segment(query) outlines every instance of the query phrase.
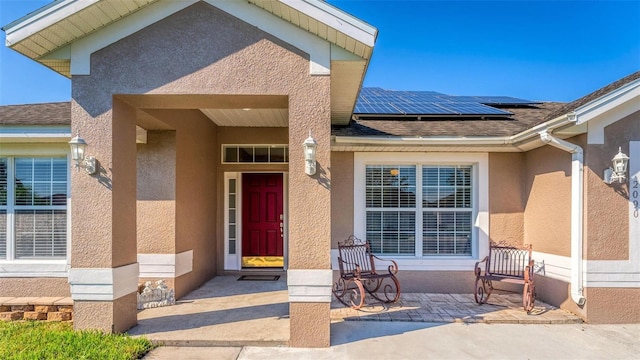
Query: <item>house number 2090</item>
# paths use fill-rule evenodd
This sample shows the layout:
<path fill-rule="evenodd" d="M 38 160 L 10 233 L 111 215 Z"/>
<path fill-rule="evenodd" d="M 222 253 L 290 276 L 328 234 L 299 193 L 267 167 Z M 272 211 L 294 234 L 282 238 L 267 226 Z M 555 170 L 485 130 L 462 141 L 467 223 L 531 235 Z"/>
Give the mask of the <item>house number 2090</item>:
<path fill-rule="evenodd" d="M 640 184 L 637 176 L 634 176 L 632 180 L 631 181 L 631 195 L 630 199 L 633 205 L 633 217 L 635 218 L 639 218 L 640 216 Z"/>

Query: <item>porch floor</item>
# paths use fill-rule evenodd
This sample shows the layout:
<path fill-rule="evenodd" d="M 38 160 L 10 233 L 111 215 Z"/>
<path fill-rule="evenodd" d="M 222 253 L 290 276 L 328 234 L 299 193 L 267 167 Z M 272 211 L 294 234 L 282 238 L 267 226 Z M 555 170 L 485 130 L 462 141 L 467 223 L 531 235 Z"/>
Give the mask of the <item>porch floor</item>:
<path fill-rule="evenodd" d="M 237 281 L 238 276 L 218 276 L 178 301 L 176 305 L 142 310 L 138 312 L 138 324 L 128 332 L 132 335 L 144 335 L 152 341 L 170 346 L 278 346 L 287 345 L 289 340 L 289 312 L 286 276 L 282 276 L 276 281 Z M 491 296 L 489 304 L 479 306 L 474 302 L 472 294 L 405 293 L 397 304 L 372 303 L 367 297 L 368 304 L 358 311 L 346 307 L 333 298 L 331 306 L 331 322 L 350 321 L 373 321 L 490 323 L 537 324 L 566 324 L 583 322 L 577 316 L 539 301 L 529 315 L 521 308 L 521 294 L 494 292 Z"/>

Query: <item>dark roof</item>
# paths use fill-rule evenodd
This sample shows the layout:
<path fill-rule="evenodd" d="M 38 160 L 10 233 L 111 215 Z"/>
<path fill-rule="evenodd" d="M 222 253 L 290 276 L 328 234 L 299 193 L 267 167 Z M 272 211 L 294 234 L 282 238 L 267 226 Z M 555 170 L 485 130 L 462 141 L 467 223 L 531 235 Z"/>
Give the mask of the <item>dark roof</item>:
<path fill-rule="evenodd" d="M 56 103 L 49 103 L 0 106 L 0 125 L 14 125 L 31 126 L 54 125 L 70 125 L 71 119 L 71 102 L 58 102 Z"/>
<path fill-rule="evenodd" d="M 332 135 L 341 136 L 507 136 L 514 135 L 539 124 L 551 113 L 564 106 L 564 103 L 545 102 L 536 105 L 519 107 L 500 107 L 514 114 L 510 117 L 492 118 L 484 119 L 476 118 L 426 117 L 419 120 L 399 117 L 395 118 L 368 120 L 352 120 L 348 126 L 332 126 Z"/>
<path fill-rule="evenodd" d="M 582 106 L 603 96 L 635 80 L 640 78 L 640 71 L 638 71 L 612 83 L 585 96 L 567 104 L 556 111 L 548 115 L 545 119 L 545 121 L 551 120 L 557 117 L 571 112 Z"/>

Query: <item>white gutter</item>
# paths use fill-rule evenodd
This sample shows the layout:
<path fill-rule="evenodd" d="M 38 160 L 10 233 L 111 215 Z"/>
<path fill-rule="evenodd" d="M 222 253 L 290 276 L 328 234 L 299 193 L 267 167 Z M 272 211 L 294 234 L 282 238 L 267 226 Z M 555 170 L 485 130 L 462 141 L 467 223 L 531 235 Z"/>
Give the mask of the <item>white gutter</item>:
<path fill-rule="evenodd" d="M 583 171 L 583 149 L 578 145 L 553 137 L 549 131 L 545 130 L 539 133 L 541 140 L 545 143 L 572 154 L 571 195 L 571 296 L 574 302 L 580 306 L 584 305 L 586 300 L 583 294 L 583 263 L 582 259 L 583 247 L 583 180 L 584 176 Z"/>

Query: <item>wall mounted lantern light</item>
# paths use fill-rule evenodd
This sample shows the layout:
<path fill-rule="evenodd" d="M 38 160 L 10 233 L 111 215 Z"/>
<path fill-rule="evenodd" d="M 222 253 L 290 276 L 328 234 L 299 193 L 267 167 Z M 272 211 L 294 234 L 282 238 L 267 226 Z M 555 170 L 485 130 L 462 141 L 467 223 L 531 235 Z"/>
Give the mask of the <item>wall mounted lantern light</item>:
<path fill-rule="evenodd" d="M 317 143 L 311 134 L 311 131 L 309 131 L 309 137 L 305 140 L 303 144 L 305 159 L 305 173 L 308 175 L 314 175 L 316 172 L 316 153 Z"/>
<path fill-rule="evenodd" d="M 81 168 L 85 170 L 86 173 L 90 175 L 96 173 L 97 169 L 96 164 L 96 160 L 94 157 L 85 155 L 85 152 L 87 145 L 86 141 L 78 135 L 70 140 L 69 143 L 71 150 L 71 156 L 75 163 L 74 167 L 77 169 Z"/>
<path fill-rule="evenodd" d="M 620 147 L 618 154 L 612 159 L 613 167 L 610 167 L 604 170 L 604 174 L 603 178 L 605 183 L 610 184 L 616 181 L 620 183 L 624 182 L 626 178 L 626 173 L 629 157 L 622 152 Z"/>

